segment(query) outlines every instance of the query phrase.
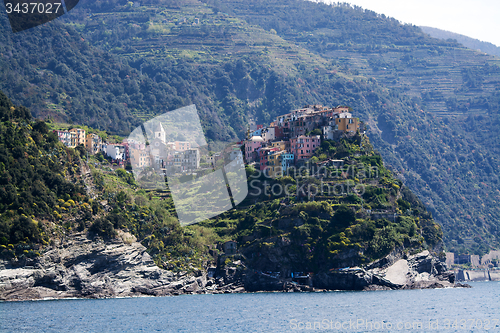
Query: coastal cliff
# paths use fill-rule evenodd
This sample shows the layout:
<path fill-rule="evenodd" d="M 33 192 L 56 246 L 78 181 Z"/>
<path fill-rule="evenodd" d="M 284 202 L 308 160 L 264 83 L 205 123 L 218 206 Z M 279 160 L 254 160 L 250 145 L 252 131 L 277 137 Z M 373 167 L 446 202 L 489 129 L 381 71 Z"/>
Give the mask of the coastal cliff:
<path fill-rule="evenodd" d="M 38 258 L 19 261 L 0 261 L 0 300 L 7 301 L 32 300 L 40 299 L 129 297 L 150 296 L 168 296 L 186 294 L 250 292 L 261 291 L 287 291 L 366 290 L 432 288 L 463 286 L 454 284 L 454 274 L 446 271 L 442 263 L 426 251 L 407 257 L 389 256 L 366 267 L 332 271 L 316 275 L 305 284 L 298 284 L 289 278 L 282 279 L 248 269 L 240 262 L 236 262 L 236 268 L 218 267 L 216 274 L 209 277 L 208 269 L 196 270 L 192 272 L 174 272 L 158 268 L 144 247 L 124 233 L 121 238 L 106 242 L 93 240 L 82 234 L 76 234 L 59 244 L 52 246 Z"/>
<path fill-rule="evenodd" d="M 315 278 L 315 286 L 320 288 L 340 290 L 370 290 L 393 289 L 423 289 L 430 288 L 461 287 L 465 285 L 455 284 L 455 278 L 454 273 L 446 270 L 446 266 L 426 250 L 417 254 L 408 256 L 406 254 L 398 255 L 390 255 L 364 268 L 360 268 L 356 267 L 343 270 L 336 270 L 320 274 Z"/>
<path fill-rule="evenodd" d="M 314 156 L 282 174 L 269 175 L 252 165 L 245 166 L 249 193 L 236 208 L 193 225 L 180 226 L 171 193 L 166 190 L 147 190 L 139 188 L 133 175 L 100 155 L 87 156 L 84 147 L 68 148 L 58 141 L 58 137 L 44 121 L 31 122 L 27 109 L 15 106 L 0 94 L 0 111 L 9 122 L 0 124 L 3 129 L 0 141 L 8 148 L 0 152 L 4 162 L 0 163 L 4 184 L 0 196 L 0 298 L 6 300 L 81 297 L 87 298 L 174 295 L 188 293 L 223 293 L 250 291 L 286 291 L 390 289 L 450 286 L 454 284 L 430 254 L 410 256 L 425 250 L 439 251 L 442 241 L 442 231 L 424 205 L 384 163 L 367 136 L 359 132 L 347 134 L 338 140 L 324 140 L 315 147 Z"/>
<path fill-rule="evenodd" d="M 118 239 L 106 242 L 89 239 L 85 234 L 73 236 L 57 245 L 51 247 L 38 258 L 19 261 L 0 261 L 0 300 L 27 300 L 49 298 L 85 298 L 128 297 L 146 295 L 158 296 L 163 295 L 175 295 L 185 293 L 193 293 L 207 286 L 207 278 L 205 272 L 197 271 L 189 274 L 185 273 L 176 273 L 158 268 L 147 252 L 145 247 L 139 243 L 129 240 L 125 242 Z"/>
<path fill-rule="evenodd" d="M 331 270 L 313 275 L 310 279 L 304 280 L 303 284 L 291 283 L 291 279 L 278 279 L 265 274 L 252 274 L 245 282 L 245 287 L 251 290 L 283 291 L 354 290 L 381 290 L 414 289 L 446 288 L 453 287 L 470 287 L 465 284 L 455 283 L 455 277 L 454 272 L 446 270 L 446 266 L 435 256 L 426 250 L 410 256 L 394 251 L 384 258 L 364 267 L 353 267 Z"/>

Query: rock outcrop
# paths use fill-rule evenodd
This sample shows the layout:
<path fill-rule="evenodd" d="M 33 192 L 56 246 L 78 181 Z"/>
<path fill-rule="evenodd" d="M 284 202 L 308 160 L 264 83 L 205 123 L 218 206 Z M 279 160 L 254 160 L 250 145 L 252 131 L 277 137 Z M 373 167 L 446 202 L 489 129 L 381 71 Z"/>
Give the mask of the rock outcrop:
<path fill-rule="evenodd" d="M 402 254 L 392 253 L 388 256 L 364 268 L 357 267 L 331 271 L 319 274 L 314 277 L 314 287 L 331 290 L 367 290 L 390 289 L 421 289 L 430 288 L 463 287 L 468 285 L 455 284 L 455 277 L 453 272 L 447 271 L 445 265 L 427 251 L 410 256 Z"/>
<path fill-rule="evenodd" d="M 0 300 L 21 300 L 51 298 L 86 297 L 91 298 L 114 297 L 123 297 L 147 295 L 153 296 L 203 292 L 208 283 L 206 273 L 202 271 L 196 271 L 192 273 L 175 273 L 158 268 L 141 244 L 130 240 L 126 242 L 115 240 L 111 242 L 97 242 L 88 238 L 84 235 L 77 235 L 57 246 L 51 247 L 39 258 L 20 261 L 0 262 Z"/>
<path fill-rule="evenodd" d="M 208 277 L 206 270 L 199 270 L 189 273 L 184 272 L 176 273 L 158 268 L 143 246 L 130 235 L 122 235 L 121 240 L 117 239 L 109 242 L 91 240 L 83 233 L 72 237 L 58 245 L 50 247 L 39 258 L 20 261 L 0 261 L 0 300 L 28 300 L 50 298 L 93 298 L 114 297 L 159 296 L 201 293 L 224 293 L 266 291 L 360 290 L 435 288 L 462 286 L 454 283 L 454 272 L 447 272 L 444 265 L 427 251 L 408 257 L 403 254 L 392 254 L 363 268 L 356 267 L 325 272 L 314 275 L 306 285 L 294 283 L 291 279 L 284 279 L 248 269 L 239 261 L 234 262 L 232 267 L 218 267 L 216 276 Z"/>

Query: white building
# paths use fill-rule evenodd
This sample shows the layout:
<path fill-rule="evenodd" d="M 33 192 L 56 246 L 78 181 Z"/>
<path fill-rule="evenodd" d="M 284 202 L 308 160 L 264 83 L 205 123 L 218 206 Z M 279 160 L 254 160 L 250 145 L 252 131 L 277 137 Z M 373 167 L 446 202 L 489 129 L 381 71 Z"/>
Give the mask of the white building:
<path fill-rule="evenodd" d="M 126 148 L 124 145 L 120 144 L 106 144 L 104 145 L 103 146 L 103 150 L 107 156 L 111 157 L 114 160 L 121 160 L 121 161 L 125 160 L 126 156 Z"/>
<path fill-rule="evenodd" d="M 267 127 L 269 128 L 265 128 L 262 132 L 262 137 L 265 142 L 267 142 L 275 140 L 275 128 L 273 127 Z"/>

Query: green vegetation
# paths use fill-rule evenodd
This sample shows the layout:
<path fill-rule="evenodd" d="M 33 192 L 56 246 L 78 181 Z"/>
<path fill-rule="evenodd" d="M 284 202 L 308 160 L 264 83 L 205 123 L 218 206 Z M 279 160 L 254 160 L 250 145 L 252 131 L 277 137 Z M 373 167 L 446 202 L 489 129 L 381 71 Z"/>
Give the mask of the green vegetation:
<path fill-rule="evenodd" d="M 47 244 L 51 237 L 52 232 L 59 234 L 64 229 L 70 230 L 74 224 L 70 220 L 85 218 L 85 207 L 89 201 L 77 176 L 80 171 L 79 153 L 75 150 L 65 148 L 59 143 L 56 135 L 48 130 L 48 126 L 42 121 L 32 121 L 29 109 L 14 106 L 3 93 L 0 93 L 0 250 L 1 256 L 10 257 L 23 255 L 32 256 L 37 254 L 38 244 Z M 52 225 L 56 222 L 57 226 Z"/>
<path fill-rule="evenodd" d="M 358 116 L 366 121 L 372 142 L 400 179 L 420 197 L 444 230 L 446 248 L 460 253 L 470 251 L 480 254 L 500 244 L 500 172 L 499 63 L 498 59 L 466 48 L 454 41 L 430 38 L 418 28 L 355 6 L 344 4 L 329 5 L 305 1 L 245 1 L 147 0 L 137 7 L 126 1 L 82 1 L 65 18 L 20 34 L 11 34 L 6 16 L 1 19 L 0 54 L 0 88 L 17 103 L 30 107 L 37 117 L 81 124 L 123 135 L 143 121 L 163 112 L 193 103 L 197 105 L 207 138 L 211 140 L 235 141 L 244 137 L 249 122 L 268 123 L 276 116 L 310 103 L 329 105 L 350 105 Z M 379 194 L 378 201 L 382 207 L 386 202 Z"/>
<path fill-rule="evenodd" d="M 138 187 L 132 174 L 124 169 L 116 168 L 100 155 L 90 156 L 88 164 L 83 162 L 84 150 L 64 148 L 44 121 L 32 121 L 27 108 L 15 106 L 2 94 L 0 100 L 1 131 L 0 144 L 1 177 L 0 226 L 1 255 L 5 258 L 19 258 L 39 255 L 46 245 L 65 235 L 77 232 L 88 232 L 90 236 L 106 239 L 118 238 L 122 231 L 131 233 L 146 247 L 158 266 L 178 271 L 200 268 L 214 257 L 209 251 L 215 244 L 236 239 L 247 264 L 256 269 L 273 270 L 270 259 L 280 249 L 286 248 L 286 254 L 277 254 L 284 265 L 293 270 L 312 271 L 365 263 L 384 256 L 397 247 L 410 250 L 440 246 L 442 233 L 420 201 L 385 168 L 379 154 L 374 151 L 366 136 L 358 135 L 338 141 L 324 141 L 316 155 L 344 159 L 345 163 L 340 169 L 326 168 L 320 174 L 312 167 L 303 168 L 300 172 L 273 179 L 266 179 L 251 167 L 247 168 L 250 183 L 259 180 L 253 188 L 259 191 L 250 194 L 238 208 L 196 225 L 180 227 L 169 191 L 146 191 Z M 339 185 L 358 190 L 336 191 L 313 195 L 310 186 L 317 186 L 320 181 L 329 186 Z M 290 195 L 277 194 L 272 190 L 277 185 L 296 186 Z"/>
<path fill-rule="evenodd" d="M 366 263 L 384 256 L 397 247 L 411 251 L 428 247 L 439 247 L 442 242 L 442 232 L 422 203 L 385 168 L 379 154 L 374 151 L 367 137 L 357 136 L 350 139 L 343 139 L 339 142 L 324 141 L 321 148 L 314 153 L 320 155 L 327 151 L 328 157 L 337 158 L 341 155 L 345 160 L 345 165 L 339 168 L 330 167 L 318 172 L 317 168 L 310 167 L 300 173 L 292 172 L 280 178 L 270 179 L 264 177 L 250 167 L 247 168 L 251 190 L 245 201 L 235 210 L 199 224 L 212 230 L 225 239 L 237 239 L 242 253 L 247 257 L 250 267 L 264 271 L 273 271 L 280 269 L 316 272 L 321 269 L 338 268 Z M 360 192 L 343 193 L 337 191 L 317 193 L 319 186 L 332 187 L 349 184 L 351 189 L 357 188 Z M 289 197 L 277 189 L 289 185 Z M 305 192 L 297 191 L 301 187 Z"/>
<path fill-rule="evenodd" d="M 426 33 L 435 38 L 446 40 L 454 40 L 473 50 L 480 50 L 483 52 L 500 57 L 500 47 L 488 42 L 484 42 L 476 39 L 459 34 L 431 27 L 421 26 L 420 28 Z"/>

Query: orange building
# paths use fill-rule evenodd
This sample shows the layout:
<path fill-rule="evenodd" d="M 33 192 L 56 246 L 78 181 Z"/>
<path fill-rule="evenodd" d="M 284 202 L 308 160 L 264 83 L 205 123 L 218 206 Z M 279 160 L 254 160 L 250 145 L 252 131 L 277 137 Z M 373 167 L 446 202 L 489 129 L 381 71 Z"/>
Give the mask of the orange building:
<path fill-rule="evenodd" d="M 102 140 L 97 134 L 89 133 L 86 137 L 85 147 L 90 153 L 94 155 L 101 151 L 102 147 Z"/>
<path fill-rule="evenodd" d="M 86 139 L 85 130 L 77 128 L 72 128 L 74 129 L 70 129 L 69 132 L 76 136 L 75 137 L 74 146 L 83 145 L 85 146 L 86 142 Z"/>
<path fill-rule="evenodd" d="M 136 147 L 130 147 L 129 152 L 130 150 L 130 161 L 133 167 L 147 167 L 151 165 L 151 159 L 150 155 L 145 146 L 141 146 L 139 145 Z"/>

